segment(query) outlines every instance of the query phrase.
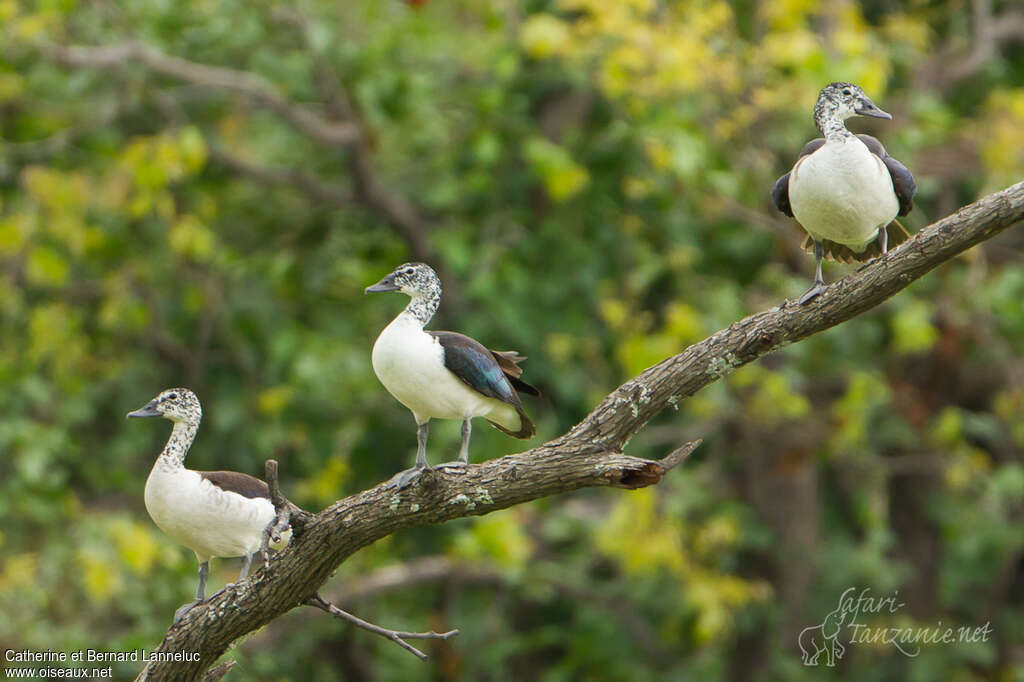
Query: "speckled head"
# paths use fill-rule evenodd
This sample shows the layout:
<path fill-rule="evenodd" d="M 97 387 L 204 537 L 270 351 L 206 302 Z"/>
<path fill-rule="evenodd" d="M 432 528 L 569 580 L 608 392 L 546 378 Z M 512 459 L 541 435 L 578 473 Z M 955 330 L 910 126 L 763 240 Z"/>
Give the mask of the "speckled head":
<path fill-rule="evenodd" d="M 198 399 L 192 391 L 186 388 L 171 388 L 163 391 L 141 408 L 128 413 L 126 417 L 163 417 L 174 422 L 182 422 L 197 427 L 202 418 L 202 410 Z"/>
<path fill-rule="evenodd" d="M 406 310 L 424 324 L 431 318 L 439 305 L 442 291 L 440 280 L 434 270 L 427 264 L 414 262 L 401 264 L 391 273 L 375 284 L 366 288 L 365 293 L 400 291 L 409 296 L 412 300 Z"/>
<path fill-rule="evenodd" d="M 431 298 L 440 294 L 441 288 L 440 280 L 433 269 L 427 264 L 414 262 L 401 264 L 391 273 L 375 284 L 365 289 L 364 293 L 399 291 L 413 297 L 422 297 Z"/>
<path fill-rule="evenodd" d="M 860 87 L 855 84 L 846 82 L 833 82 L 826 86 L 820 91 L 814 111 L 815 122 L 819 129 L 827 135 L 830 124 L 840 123 L 851 117 L 858 115 L 889 119 L 893 117 L 875 105 L 867 96 Z"/>

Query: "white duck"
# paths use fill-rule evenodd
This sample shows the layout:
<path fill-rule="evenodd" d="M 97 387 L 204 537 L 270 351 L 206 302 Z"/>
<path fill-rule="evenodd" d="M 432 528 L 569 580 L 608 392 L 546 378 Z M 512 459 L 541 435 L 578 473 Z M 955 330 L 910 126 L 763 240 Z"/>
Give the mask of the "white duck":
<path fill-rule="evenodd" d="M 210 558 L 215 557 L 245 557 L 237 581 L 247 578 L 253 555 L 260 547 L 264 531 L 276 515 L 266 482 L 246 474 L 229 471 L 197 471 L 184 468 L 184 460 L 196 435 L 202 416 L 200 403 L 193 392 L 185 388 L 172 388 L 162 392 L 141 408 L 128 413 L 126 417 L 163 417 L 173 422 L 172 432 L 162 452 L 156 461 L 146 482 L 144 499 L 148 513 L 159 528 L 172 538 L 193 551 L 199 562 L 199 581 L 194 602 L 185 605 L 175 613 L 176 621 L 189 609 L 204 600 Z M 280 550 L 290 539 L 291 531 L 287 530 L 272 547 Z"/>
<path fill-rule="evenodd" d="M 825 288 L 821 266 L 823 256 L 844 262 L 866 261 L 886 253 L 890 244 L 896 246 L 910 237 L 894 217 L 909 214 L 916 188 L 914 178 L 905 166 L 887 154 L 880 142 L 872 136 L 851 134 L 845 127 L 845 120 L 856 115 L 890 119 L 891 115 L 878 108 L 856 84 L 835 81 L 821 90 L 814 111 L 815 123 L 824 136 L 806 144 L 792 170 L 777 180 L 771 195 L 779 210 L 796 219 L 808 234 L 803 247 L 814 252 L 816 260 L 816 275 L 814 284 L 798 301 L 803 304 L 820 294 Z"/>
<path fill-rule="evenodd" d="M 430 418 L 462 420 L 462 439 L 457 461 L 446 466 L 467 465 L 472 417 L 483 417 L 500 430 L 516 438 L 525 439 L 534 436 L 534 426 L 523 410 L 517 390 L 539 396 L 538 390 L 519 379 L 523 371 L 516 364 L 525 359 L 514 351 L 492 351 L 467 336 L 453 332 L 423 330 L 440 305 L 441 283 L 433 269 L 422 263 L 407 263 L 399 266 L 376 284 L 366 288 L 366 293 L 399 291 L 411 297 L 410 303 L 379 335 L 372 352 L 372 365 L 377 376 L 391 394 L 411 411 L 418 426 L 418 446 L 415 467 L 398 475 L 396 483 L 399 488 L 407 486 L 427 467 L 426 446 Z"/>

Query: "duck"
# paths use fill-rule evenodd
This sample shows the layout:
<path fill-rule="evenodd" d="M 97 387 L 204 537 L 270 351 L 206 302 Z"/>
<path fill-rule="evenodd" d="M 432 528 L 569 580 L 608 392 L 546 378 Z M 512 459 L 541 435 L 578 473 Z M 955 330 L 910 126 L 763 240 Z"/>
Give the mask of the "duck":
<path fill-rule="evenodd" d="M 236 584 L 247 578 L 254 553 L 260 549 L 264 531 L 276 515 L 267 483 L 248 474 L 231 471 L 198 471 L 185 468 L 184 461 L 195 439 L 202 417 L 201 405 L 195 393 L 186 388 L 171 388 L 163 391 L 142 407 L 128 413 L 127 418 L 163 417 L 173 423 L 170 437 L 151 470 L 145 485 L 144 500 L 147 511 L 154 522 L 165 534 L 194 552 L 199 563 L 199 580 L 194 601 L 183 606 L 175 613 L 175 623 L 192 607 L 204 601 L 210 559 L 214 557 L 228 558 L 243 557 L 243 562 Z M 282 549 L 292 536 L 289 529 L 280 534 L 280 541 L 270 543 L 274 549 Z"/>
<path fill-rule="evenodd" d="M 897 246 L 911 236 L 895 218 L 906 215 L 912 210 L 916 184 L 912 174 L 903 164 L 888 154 L 879 140 L 867 134 L 854 135 L 846 128 L 845 120 L 857 115 L 891 120 L 892 116 L 875 105 L 858 85 L 847 82 L 832 82 L 820 91 L 814 110 L 815 124 L 824 137 L 812 140 L 805 145 L 792 169 L 777 180 L 771 194 L 776 207 L 785 214 L 796 219 L 807 233 L 803 248 L 814 253 L 816 264 L 815 284 L 797 301 L 803 305 L 826 290 L 822 274 L 822 261 L 825 257 L 842 262 L 869 261 L 886 254 L 890 246 Z"/>
<path fill-rule="evenodd" d="M 519 363 L 527 359 L 515 351 L 492 351 L 472 338 L 457 332 L 424 330 L 439 307 L 442 294 L 441 282 L 435 271 L 423 262 L 402 263 L 378 282 L 366 288 L 364 293 L 399 292 L 411 298 L 405 309 L 377 336 L 370 359 L 375 374 L 390 394 L 412 412 L 417 428 L 417 450 L 415 466 L 396 475 L 393 485 L 403 489 L 427 469 L 426 450 L 430 419 L 462 420 L 462 437 L 457 459 L 438 467 L 463 467 L 468 465 L 472 418 L 482 417 L 499 430 L 517 439 L 528 439 L 535 435 L 535 427 L 523 409 L 518 392 L 537 396 L 540 391 L 523 380 Z"/>

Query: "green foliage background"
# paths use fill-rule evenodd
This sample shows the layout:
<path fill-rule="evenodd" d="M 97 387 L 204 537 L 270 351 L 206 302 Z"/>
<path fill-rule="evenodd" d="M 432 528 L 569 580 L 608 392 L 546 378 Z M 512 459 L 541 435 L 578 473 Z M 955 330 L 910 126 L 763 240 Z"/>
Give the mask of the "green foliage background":
<path fill-rule="evenodd" d="M 166 387 L 186 384 L 199 394 L 207 415 L 188 464 L 260 473 L 266 457 L 280 459 L 286 494 L 309 510 L 373 485 L 412 463 L 413 420 L 373 376 L 368 354 L 378 332 L 405 303 L 398 297 L 364 297 L 361 290 L 401 262 L 426 254 L 445 273 L 448 294 L 434 328 L 454 328 L 530 356 L 526 375 L 546 396 L 529 404 L 541 442 L 568 429 L 622 380 L 738 319 L 802 293 L 814 269 L 797 229 L 771 206 L 767 191 L 814 132 L 810 114 L 817 90 L 832 79 L 859 82 L 894 122 L 854 121 L 915 172 L 920 188 L 910 231 L 1021 178 L 1024 167 L 1024 48 L 990 29 L 1020 12 L 1014 2 L 886 2 L 575 0 L 434 0 L 420 7 L 389 0 L 297 3 L 297 14 L 260 2 L 0 0 L 0 649 L 151 649 L 194 588 L 195 558 L 160 534 L 145 514 L 141 489 L 168 425 L 125 422 L 124 415 Z M 629 446 L 630 454 L 658 458 L 685 439 L 706 438 L 694 458 L 655 489 L 589 491 L 387 538 L 345 563 L 324 592 L 350 598 L 340 605 L 384 625 L 412 629 L 460 627 L 458 639 L 433 646 L 426 665 L 382 640 L 315 613 L 293 612 L 234 648 L 232 679 L 641 680 L 694 679 L 1024 680 L 1024 287 L 1018 229 L 935 271 L 881 308 L 737 372 L 652 423 Z M 315 141 L 251 98 L 164 77 L 135 62 L 105 71 L 61 64 L 52 46 L 115 44 L 128 39 L 192 61 L 259 73 L 296 104 L 357 123 L 362 149 Z M 820 623 L 850 585 L 900 597 L 906 607 L 866 622 L 896 627 L 993 625 L 987 643 L 924 647 L 911 659 L 889 646 L 849 645 L 837 668 L 803 668 L 795 641 L 801 628 Z M 421 568 L 424 556 L 447 567 L 442 578 L 360 595 L 361 580 L 399 562 Z M 482 425 L 473 434 L 473 460 L 528 447 Z M 459 425 L 436 424 L 428 453 L 433 463 L 455 455 Z M 419 252 L 388 210 L 408 202 L 423 240 Z M 234 578 L 236 561 L 214 561 L 213 589 Z M 333 191 L 333 201 L 310 191 L 307 179 Z"/>

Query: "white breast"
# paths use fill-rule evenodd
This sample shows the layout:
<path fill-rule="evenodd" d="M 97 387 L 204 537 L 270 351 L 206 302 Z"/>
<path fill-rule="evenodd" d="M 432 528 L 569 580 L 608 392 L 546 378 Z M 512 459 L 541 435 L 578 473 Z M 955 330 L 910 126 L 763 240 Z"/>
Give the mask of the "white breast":
<path fill-rule="evenodd" d="M 850 247 L 859 252 L 877 236 L 878 229 L 888 225 L 898 214 L 898 203 L 889 173 L 881 160 L 869 151 L 862 141 L 855 137 L 850 137 L 843 141 L 830 141 L 813 153 L 799 160 L 790 177 L 789 196 L 794 216 L 809 234 L 816 239 L 827 239 Z"/>
<path fill-rule="evenodd" d="M 519 416 L 512 407 L 498 400 L 481 395 L 469 387 L 444 366 L 444 351 L 437 339 L 423 331 L 414 317 L 402 313 L 380 333 L 372 352 L 372 363 L 375 373 L 388 391 L 400 402 L 412 411 L 418 424 L 433 418 L 458 419 L 480 416 L 487 417 L 515 431 L 520 428 Z"/>
<path fill-rule="evenodd" d="M 169 536 L 195 552 L 201 563 L 212 557 L 236 557 L 259 550 L 263 531 L 275 515 L 272 503 L 264 498 L 248 498 L 233 492 L 225 491 L 202 478 L 198 472 L 182 468 L 171 469 L 158 459 L 147 480 L 144 497 L 146 508 L 156 525 Z M 291 531 L 286 534 L 279 546 L 286 544 Z"/>

